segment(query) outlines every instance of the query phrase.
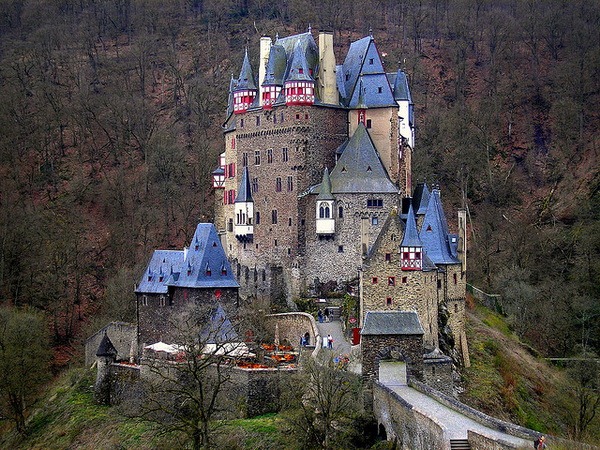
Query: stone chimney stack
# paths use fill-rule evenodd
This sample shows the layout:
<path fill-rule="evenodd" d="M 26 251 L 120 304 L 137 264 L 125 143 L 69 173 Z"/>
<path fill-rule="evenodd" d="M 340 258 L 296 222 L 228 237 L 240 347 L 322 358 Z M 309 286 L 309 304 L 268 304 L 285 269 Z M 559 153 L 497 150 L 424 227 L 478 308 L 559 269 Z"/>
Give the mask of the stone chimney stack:
<path fill-rule="evenodd" d="M 319 54 L 319 62 L 318 89 L 321 101 L 326 104 L 332 104 L 337 105 L 339 101 L 336 82 L 336 65 L 333 44 L 333 32 L 329 31 L 321 31 L 318 38 Z"/>
<path fill-rule="evenodd" d="M 262 36 L 260 39 L 259 72 L 259 78 L 258 82 L 259 92 L 259 103 L 262 107 L 263 103 L 263 89 L 262 85 L 265 79 L 266 73 L 266 68 L 270 52 L 270 48 L 272 44 L 272 39 L 268 36 Z"/>

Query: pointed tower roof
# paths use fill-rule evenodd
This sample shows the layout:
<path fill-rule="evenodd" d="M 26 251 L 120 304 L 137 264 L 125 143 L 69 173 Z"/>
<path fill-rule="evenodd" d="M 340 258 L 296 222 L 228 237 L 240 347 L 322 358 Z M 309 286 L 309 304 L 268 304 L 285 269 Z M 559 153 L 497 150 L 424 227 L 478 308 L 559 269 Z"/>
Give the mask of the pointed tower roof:
<path fill-rule="evenodd" d="M 359 85 L 359 91 L 358 102 L 356 106 L 357 109 L 368 109 L 368 106 L 365 101 L 364 95 L 364 91 L 363 82 L 361 78 Z"/>
<path fill-rule="evenodd" d="M 328 168 L 325 168 L 323 176 L 322 184 L 321 182 L 319 193 L 317 197 L 317 201 L 321 200 L 326 201 L 334 200 L 334 197 L 331 192 L 331 182 L 329 174 Z"/>
<path fill-rule="evenodd" d="M 242 177 L 239 188 L 238 193 L 235 199 L 235 203 L 246 202 L 248 203 L 253 202 L 249 178 L 248 168 L 246 165 L 242 173 Z"/>
<path fill-rule="evenodd" d="M 426 213 L 430 195 L 430 193 L 427 183 L 419 183 L 414 191 L 413 198 L 413 204 L 417 211 L 416 212 L 417 215 L 422 215 Z"/>
<path fill-rule="evenodd" d="M 422 243 L 420 239 L 418 234 L 415 216 L 413 207 L 411 202 L 407 215 L 405 231 L 401 246 L 406 247 L 422 247 Z"/>
<path fill-rule="evenodd" d="M 101 341 L 95 356 L 102 357 L 116 357 L 117 353 L 118 353 L 116 349 L 107 334 L 105 333 Z"/>
<path fill-rule="evenodd" d="M 344 150 L 331 174 L 331 194 L 346 193 L 397 193 L 398 189 L 389 178 L 365 126 L 360 123 Z"/>
<path fill-rule="evenodd" d="M 439 189 L 435 189 L 431 192 L 427 209 L 419 236 L 428 256 L 434 264 L 460 264 L 460 262 L 452 253 L 450 239 L 451 236 L 448 231 L 448 226 L 441 202 Z"/>
<path fill-rule="evenodd" d="M 287 58 L 285 48 L 281 45 L 272 45 L 270 49 L 268 61 L 266 67 L 266 72 L 263 86 L 272 85 L 282 86 L 285 75 L 287 64 Z"/>
<path fill-rule="evenodd" d="M 257 89 L 253 74 L 248 55 L 248 50 L 246 48 L 243 62 L 237 82 L 234 90 L 238 90 L 249 89 L 255 90 Z"/>

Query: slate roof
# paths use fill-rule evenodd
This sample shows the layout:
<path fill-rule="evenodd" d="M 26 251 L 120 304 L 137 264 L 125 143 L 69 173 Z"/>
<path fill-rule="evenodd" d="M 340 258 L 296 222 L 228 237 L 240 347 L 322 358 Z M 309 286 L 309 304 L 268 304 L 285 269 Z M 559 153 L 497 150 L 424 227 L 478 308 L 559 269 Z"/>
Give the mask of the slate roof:
<path fill-rule="evenodd" d="M 334 197 L 331 192 L 331 182 L 328 169 L 325 168 L 322 182 L 320 186 L 319 193 L 316 200 L 322 200 L 327 201 L 334 200 Z"/>
<path fill-rule="evenodd" d="M 239 337 L 234 327 L 221 305 L 218 303 L 211 313 L 210 319 L 200 333 L 200 342 L 207 344 L 217 344 L 227 342 L 239 342 Z"/>
<path fill-rule="evenodd" d="M 393 86 L 394 99 L 398 101 L 407 101 L 412 104 L 412 99 L 410 91 L 406 74 L 402 70 L 398 70 L 397 74 L 388 74 L 388 78 Z"/>
<path fill-rule="evenodd" d="M 422 243 L 420 239 L 418 234 L 415 216 L 413 207 L 411 202 L 408 212 L 406 220 L 406 225 L 403 239 L 401 245 L 407 247 L 422 247 Z"/>
<path fill-rule="evenodd" d="M 413 196 L 413 204 L 417 215 L 422 215 L 426 213 L 429 200 L 430 192 L 428 187 L 426 183 L 418 183 L 414 191 Z"/>
<path fill-rule="evenodd" d="M 361 332 L 362 336 L 373 335 L 423 335 L 424 332 L 419 319 L 417 313 L 413 311 L 368 311 L 365 316 L 363 328 Z"/>
<path fill-rule="evenodd" d="M 257 89 L 249 59 L 247 49 L 246 49 L 244 58 L 242 66 L 240 72 L 239 76 L 233 90 L 247 90 L 245 89 L 255 90 Z"/>
<path fill-rule="evenodd" d="M 263 86 L 270 85 L 275 85 L 282 86 L 284 80 L 287 64 L 287 58 L 285 48 L 281 45 L 271 45 L 270 50 L 269 57 L 266 65 L 265 78 L 263 82 Z"/>
<path fill-rule="evenodd" d="M 338 89 L 343 100 L 344 105 L 351 108 L 372 108 L 392 106 L 396 105 L 393 92 L 372 36 L 368 36 L 352 43 L 343 64 L 337 67 L 337 75 Z"/>
<path fill-rule="evenodd" d="M 117 353 L 118 353 L 107 334 L 105 333 L 100 343 L 97 351 L 95 356 L 102 357 L 106 356 L 111 357 L 116 357 Z"/>
<path fill-rule="evenodd" d="M 273 69 L 277 69 L 273 76 L 277 81 L 281 76 L 282 84 L 288 80 L 314 80 L 310 74 L 311 69 L 316 75 L 318 64 L 318 48 L 311 33 L 307 32 L 282 38 L 277 38 L 274 45 L 270 48 L 272 53 L 274 49 L 278 54 L 274 56 Z M 286 60 L 285 73 L 280 75 L 280 71 L 283 64 L 280 59 L 281 57 L 281 50 L 277 47 L 282 47 L 285 53 Z M 271 53 L 268 60 L 271 61 Z M 301 74 L 299 68 L 303 69 Z"/>
<path fill-rule="evenodd" d="M 451 242 L 453 236 L 448 231 L 448 226 L 441 202 L 439 189 L 434 189 L 430 195 L 427 209 L 419 235 L 428 256 L 434 264 L 458 264 L 461 262 L 456 258 L 456 253 L 452 251 Z"/>
<path fill-rule="evenodd" d="M 389 178 L 370 137 L 367 130 L 362 123 L 358 127 L 346 146 L 330 176 L 331 184 L 331 191 L 333 195 L 344 193 L 397 193 L 398 189 Z"/>
<path fill-rule="evenodd" d="M 197 227 L 188 249 L 182 250 L 156 250 L 153 255 L 136 289 L 136 293 L 145 294 L 166 294 L 169 287 L 200 288 L 235 288 L 239 287 L 221 244 L 214 225 L 210 223 L 200 223 Z"/>
<path fill-rule="evenodd" d="M 239 188 L 237 195 L 235 199 L 235 203 L 245 202 L 248 203 L 253 202 L 249 178 L 248 167 L 246 166 L 243 170 Z"/>

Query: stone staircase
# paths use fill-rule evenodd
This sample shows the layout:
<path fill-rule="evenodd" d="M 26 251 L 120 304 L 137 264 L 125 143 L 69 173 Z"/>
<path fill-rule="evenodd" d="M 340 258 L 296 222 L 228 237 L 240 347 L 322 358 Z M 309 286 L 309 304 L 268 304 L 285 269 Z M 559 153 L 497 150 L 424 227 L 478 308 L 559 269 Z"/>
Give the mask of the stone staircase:
<path fill-rule="evenodd" d="M 450 442 L 450 446 L 451 450 L 469 450 L 472 448 L 471 447 L 467 439 L 451 439 Z"/>

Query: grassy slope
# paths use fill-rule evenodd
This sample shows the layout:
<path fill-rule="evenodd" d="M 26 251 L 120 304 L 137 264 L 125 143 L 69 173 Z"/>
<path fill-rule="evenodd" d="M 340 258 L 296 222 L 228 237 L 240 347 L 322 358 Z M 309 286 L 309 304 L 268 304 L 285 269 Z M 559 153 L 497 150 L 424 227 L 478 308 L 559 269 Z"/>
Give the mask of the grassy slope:
<path fill-rule="evenodd" d="M 64 449 L 130 449 L 134 450 L 151 449 L 168 449 L 185 448 L 182 437 L 175 434 L 162 434 L 157 426 L 140 420 L 127 418 L 119 414 L 116 408 L 97 405 L 93 400 L 92 389 L 94 378 L 92 371 L 84 371 L 80 369 L 72 369 L 56 380 L 28 421 L 29 435 L 23 438 L 8 427 L 0 428 L 0 449 L 37 449 L 41 450 Z M 220 434 L 220 448 L 268 449 L 283 448 L 282 421 L 275 415 L 265 415 L 253 419 L 232 421 L 224 424 Z"/>
<path fill-rule="evenodd" d="M 472 366 L 464 372 L 465 390 L 461 397 L 464 402 L 489 414 L 539 431 L 568 437 L 577 411 L 574 393 L 563 370 L 549 365 L 543 360 L 535 356 L 535 351 L 522 344 L 511 331 L 502 317 L 481 306 L 470 311 L 467 330 Z M 600 438 L 600 421 L 598 417 L 590 426 L 588 440 L 598 442 Z"/>

